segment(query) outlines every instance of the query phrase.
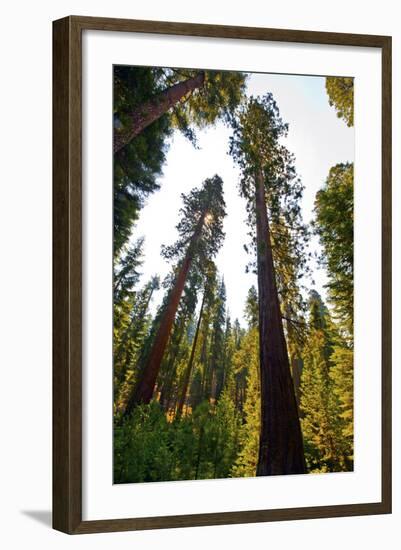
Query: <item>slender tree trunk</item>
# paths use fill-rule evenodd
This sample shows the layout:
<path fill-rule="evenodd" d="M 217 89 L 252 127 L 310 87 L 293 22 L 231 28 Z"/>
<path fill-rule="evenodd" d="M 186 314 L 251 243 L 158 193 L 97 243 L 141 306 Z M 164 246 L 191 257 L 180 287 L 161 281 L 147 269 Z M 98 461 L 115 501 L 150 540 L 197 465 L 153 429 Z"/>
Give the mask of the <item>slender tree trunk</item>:
<path fill-rule="evenodd" d="M 181 416 L 185 402 L 189 384 L 197 344 L 200 326 L 202 318 L 203 311 L 205 300 L 205 296 L 206 292 L 204 292 L 200 311 L 195 333 L 190 356 L 189 360 L 184 376 L 183 385 L 178 405 L 177 410 L 176 416 Z"/>
<path fill-rule="evenodd" d="M 124 275 L 124 273 L 121 273 L 117 279 L 114 284 L 114 294 L 118 289 L 119 285 L 120 285 Z"/>
<path fill-rule="evenodd" d="M 277 290 L 265 196 L 265 192 L 263 175 L 261 171 L 257 175 L 255 183 L 256 191 L 257 256 L 258 276 L 260 366 L 261 390 L 261 429 L 257 472 L 258 476 L 302 473 L 306 472 L 302 437 L 294 389 L 291 374 Z"/>
<path fill-rule="evenodd" d="M 161 390 L 160 402 L 164 411 L 167 412 L 171 409 L 172 395 L 172 391 L 173 383 L 176 373 L 177 363 L 180 357 L 180 347 L 183 339 L 184 333 L 185 324 L 186 323 L 182 322 L 179 328 L 178 338 L 176 342 L 175 347 L 168 360 L 166 371 L 166 376 L 163 382 Z"/>
<path fill-rule="evenodd" d="M 148 126 L 163 115 L 172 107 L 188 94 L 204 85 L 205 74 L 202 70 L 196 76 L 180 82 L 168 88 L 139 106 L 129 114 L 130 122 L 130 127 L 126 130 L 114 129 L 114 142 L 113 149 L 115 154 Z"/>
<path fill-rule="evenodd" d="M 150 353 L 144 367 L 142 375 L 128 403 L 125 414 L 130 414 L 135 406 L 141 403 L 148 404 L 152 398 L 153 392 L 163 356 L 168 342 L 181 296 L 184 288 L 187 276 L 192 263 L 195 248 L 201 234 L 206 214 L 206 208 L 205 208 L 197 224 L 186 254 L 180 268 L 173 288 L 169 297 L 169 301 L 156 334 Z"/>

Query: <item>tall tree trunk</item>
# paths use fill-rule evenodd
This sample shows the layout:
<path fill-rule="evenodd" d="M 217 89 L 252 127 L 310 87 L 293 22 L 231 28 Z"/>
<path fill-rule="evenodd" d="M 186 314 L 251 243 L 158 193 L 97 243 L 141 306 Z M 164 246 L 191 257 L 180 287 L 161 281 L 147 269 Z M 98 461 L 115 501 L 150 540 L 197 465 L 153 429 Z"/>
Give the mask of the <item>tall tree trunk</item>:
<path fill-rule="evenodd" d="M 114 129 L 114 142 L 113 149 L 115 154 L 153 122 L 159 118 L 189 93 L 193 92 L 194 90 L 203 86 L 205 78 L 205 74 L 202 70 L 196 76 L 180 82 L 162 91 L 161 93 L 145 102 L 132 111 L 129 116 L 130 120 L 130 127 L 126 130 L 122 130 Z"/>
<path fill-rule="evenodd" d="M 177 329 L 179 332 L 174 348 L 169 356 L 168 361 L 166 367 L 166 376 L 161 388 L 160 402 L 164 411 L 167 412 L 171 409 L 173 383 L 175 378 L 177 366 L 180 356 L 180 347 L 183 339 L 184 333 L 185 324 L 183 321 Z"/>
<path fill-rule="evenodd" d="M 207 322 L 204 322 L 205 327 L 201 349 L 200 358 L 200 362 L 203 368 L 202 371 L 201 388 L 202 396 L 202 400 L 204 400 L 206 396 L 206 384 L 208 369 L 208 355 L 207 351 L 208 335 L 208 327 L 209 317 L 207 314 Z"/>
<path fill-rule="evenodd" d="M 305 473 L 306 469 L 304 456 L 302 436 L 284 332 L 277 290 L 265 196 L 263 172 L 259 171 L 255 180 L 256 194 L 257 255 L 258 277 L 260 367 L 261 389 L 261 428 L 257 472 L 257 476 Z"/>
<path fill-rule="evenodd" d="M 151 400 L 164 353 L 169 339 L 170 334 L 189 270 L 191 266 L 196 246 L 201 234 L 206 214 L 206 208 L 205 208 L 197 224 L 186 254 L 180 267 L 176 280 L 169 297 L 169 301 L 156 334 L 150 353 L 144 367 L 142 375 L 128 403 L 125 414 L 130 414 L 135 406 L 141 403 L 147 404 Z"/>
<path fill-rule="evenodd" d="M 177 407 L 177 411 L 176 416 L 181 416 L 185 402 L 189 384 L 197 344 L 200 326 L 202 318 L 206 292 L 204 292 L 201 306 L 198 320 L 195 333 L 190 356 L 189 360 L 184 376 L 183 384 L 179 402 Z"/>

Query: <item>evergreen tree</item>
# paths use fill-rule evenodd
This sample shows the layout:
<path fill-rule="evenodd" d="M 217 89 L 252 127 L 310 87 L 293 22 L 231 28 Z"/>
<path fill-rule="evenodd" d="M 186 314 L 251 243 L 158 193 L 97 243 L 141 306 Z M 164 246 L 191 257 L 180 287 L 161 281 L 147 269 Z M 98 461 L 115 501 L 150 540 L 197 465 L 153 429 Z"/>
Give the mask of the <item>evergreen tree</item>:
<path fill-rule="evenodd" d="M 240 419 L 234 403 L 231 398 L 228 387 L 222 391 L 217 404 L 214 421 L 214 432 L 213 436 L 214 451 L 212 457 L 213 468 L 211 474 L 212 479 L 225 478 L 230 476 L 232 467 L 238 452 Z"/>
<path fill-rule="evenodd" d="M 127 296 L 137 283 L 140 277 L 139 267 L 143 264 L 143 254 L 144 238 L 142 237 L 135 241 L 129 246 L 127 246 L 120 258 L 115 262 L 114 277 L 114 283 L 113 287 L 114 291 L 114 300 L 117 302 L 123 299 Z"/>
<path fill-rule="evenodd" d="M 159 394 L 161 403 L 163 407 L 170 415 L 174 415 L 177 402 L 180 398 L 181 392 L 180 379 L 189 359 L 191 345 L 190 342 L 193 332 L 193 319 L 196 309 L 198 301 L 198 297 L 202 282 L 202 277 L 196 270 L 190 270 L 178 308 L 176 317 L 172 328 L 170 337 L 163 357 L 159 374 L 157 378 L 157 390 L 156 395 Z M 169 296 L 171 290 L 167 290 L 166 301 L 166 307 L 167 307 Z"/>
<path fill-rule="evenodd" d="M 137 384 L 131 404 L 147 403 L 151 400 L 156 380 L 174 321 L 179 303 L 190 268 L 194 265 L 204 266 L 208 260 L 216 254 L 222 243 L 224 236 L 222 225 L 222 220 L 225 214 L 225 206 L 222 191 L 222 180 L 217 175 L 212 178 L 206 180 L 201 188 L 192 190 L 187 197 L 183 195 L 184 206 L 181 210 L 182 217 L 177 227 L 179 238 L 175 245 L 164 248 L 163 255 L 168 259 L 174 259 L 178 264 L 177 274 L 164 312 L 149 355 L 141 377 Z"/>
<path fill-rule="evenodd" d="M 294 158 L 283 144 L 287 130 L 271 94 L 242 101 L 245 76 L 232 73 L 181 69 L 116 67 L 114 73 L 115 138 L 114 169 L 115 186 L 114 315 L 114 482 L 120 483 L 274 475 L 310 472 L 350 471 L 353 467 L 353 345 L 352 334 L 353 282 L 353 164 L 344 163 L 332 168 L 323 188 L 316 194 L 314 228 L 323 249 L 321 261 L 328 271 L 328 305 L 312 290 L 306 305 L 302 277 L 308 270 L 307 227 L 302 223 L 300 205 L 303 189 L 294 167 Z M 257 288 L 251 286 L 245 301 L 245 328 L 230 318 L 224 281 L 213 261 L 224 240 L 223 223 L 225 211 L 221 178 L 215 176 L 182 197 L 176 243 L 162 247 L 162 256 L 172 267 L 162 284 L 162 302 L 154 315 L 151 301 L 161 282 L 155 276 L 144 285 L 141 281 L 144 241 L 130 235 L 144 199 L 158 188 L 157 179 L 163 163 L 166 143 L 174 128 L 180 130 L 196 145 L 195 130 L 220 119 L 233 125 L 230 153 L 241 169 L 240 194 L 245 199 L 250 241 L 245 247 L 251 259 L 247 267 L 257 275 Z M 348 116 L 344 106 L 340 116 Z"/>
<path fill-rule="evenodd" d="M 333 365 L 330 372 L 331 381 L 333 388 L 333 392 L 337 399 L 337 414 L 339 419 L 341 434 L 341 452 L 344 459 L 343 469 L 349 470 L 353 470 L 354 450 L 354 419 L 353 410 L 354 406 L 353 401 L 354 390 L 353 375 L 353 362 L 354 360 L 353 351 L 344 341 L 338 345 L 335 345 L 331 359 Z"/>
<path fill-rule="evenodd" d="M 222 362 L 223 364 L 223 375 L 222 388 L 229 390 L 233 402 L 235 402 L 235 388 L 233 371 L 232 364 L 232 360 L 234 352 L 234 341 L 232 328 L 230 316 L 227 310 L 224 335 L 223 354 Z"/>
<path fill-rule="evenodd" d="M 337 112 L 337 116 L 345 120 L 346 124 L 350 127 L 354 125 L 354 78 L 350 77 L 326 77 L 326 89 L 329 99 L 329 104 L 335 108 Z"/>
<path fill-rule="evenodd" d="M 217 282 L 217 271 L 214 262 L 208 262 L 205 269 L 204 303 L 199 333 L 199 341 L 197 354 L 195 360 L 198 374 L 196 378 L 200 380 L 200 386 L 195 389 L 197 405 L 204 400 L 209 400 L 211 396 L 211 384 L 210 355 L 212 336 L 212 324 L 213 314 L 216 302 Z"/>
<path fill-rule="evenodd" d="M 261 390 L 261 431 L 257 475 L 271 475 L 306 472 L 302 438 L 283 325 L 273 258 L 269 219 L 277 223 L 283 221 L 291 227 L 299 224 L 300 214 L 299 200 L 302 193 L 302 187 L 296 177 L 292 156 L 281 143 L 280 138 L 286 135 L 287 127 L 281 120 L 277 106 L 270 93 L 262 98 L 250 98 L 239 112 L 234 125 L 234 135 L 231 141 L 231 153 L 240 166 L 242 176 L 240 184 L 241 195 L 247 199 L 249 220 L 256 229 L 256 250 L 258 281 Z"/>
<path fill-rule="evenodd" d="M 232 368 L 234 373 L 235 388 L 234 399 L 236 407 L 242 415 L 245 399 L 247 368 L 246 362 L 241 366 L 235 364 L 235 354 L 241 347 L 243 339 L 246 335 L 246 331 L 243 330 L 240 325 L 238 319 L 235 319 L 232 332 L 233 350 L 233 364 Z"/>
<path fill-rule="evenodd" d="M 116 410 L 120 412 L 125 410 L 127 400 L 133 388 L 138 371 L 138 364 L 140 353 L 150 329 L 151 319 L 148 313 L 150 303 L 154 292 L 159 289 L 160 284 L 158 276 L 154 276 L 144 287 L 141 291 L 137 292 L 133 302 L 130 322 L 119 340 L 116 340 L 116 344 L 114 348 L 114 369 L 115 379 L 114 383 L 115 401 Z"/>
<path fill-rule="evenodd" d="M 235 353 L 233 359 L 234 369 L 245 374 L 246 385 L 243 409 L 243 422 L 239 434 L 239 451 L 232 469 L 231 474 L 234 477 L 252 477 L 256 475 L 259 450 L 259 445 L 261 422 L 260 383 L 259 368 L 259 339 L 257 326 L 250 325 L 249 330 L 243 338 L 240 347 Z"/>
<path fill-rule="evenodd" d="M 330 302 L 333 304 L 336 315 L 348 337 L 352 342 L 353 330 L 353 222 L 354 218 L 353 205 L 353 164 L 347 163 L 334 166 L 330 171 L 324 187 L 317 193 L 315 201 L 315 215 L 314 226 L 324 251 L 321 260 L 327 270 L 329 278 L 328 289 Z"/>
<path fill-rule="evenodd" d="M 188 363 L 185 369 L 183 379 L 180 398 L 179 399 L 177 407 L 177 416 L 181 416 L 184 406 L 187 395 L 190 379 L 192 372 L 198 340 L 199 334 L 200 325 L 202 320 L 203 310 L 205 303 L 205 296 L 206 292 L 204 290 L 202 301 L 195 332 L 191 347 L 191 352 Z"/>
<path fill-rule="evenodd" d="M 142 102 L 134 101 L 123 112 L 123 116 L 119 116 L 116 121 L 114 133 L 114 152 L 118 152 L 151 125 L 165 115 L 170 114 L 169 123 L 178 127 L 189 137 L 193 139 L 193 132 L 190 125 L 196 125 L 201 127 L 214 122 L 219 118 L 227 119 L 241 100 L 245 86 L 245 75 L 237 72 L 224 72 L 166 68 L 153 70 L 155 87 L 165 87 Z"/>
<path fill-rule="evenodd" d="M 225 306 L 226 302 L 226 290 L 224 280 L 220 280 L 216 291 L 216 295 L 211 326 L 212 331 L 211 336 L 209 372 L 210 382 L 210 391 L 212 400 L 215 401 L 219 398 L 223 389 L 224 377 L 224 350 L 225 336 L 226 310 Z"/>
<path fill-rule="evenodd" d="M 245 307 L 245 317 L 248 323 L 249 328 L 254 328 L 258 326 L 259 315 L 258 300 L 257 291 L 254 285 L 252 285 L 249 290 L 246 300 Z"/>
<path fill-rule="evenodd" d="M 349 427 L 349 397 L 344 391 L 344 386 L 348 386 L 349 378 L 341 376 L 347 371 L 352 373 L 345 350 L 340 351 L 341 340 L 333 324 L 328 310 L 317 293 L 312 291 L 310 299 L 310 313 L 309 318 L 310 330 L 304 352 L 304 368 L 302 374 L 301 392 L 302 426 L 304 437 L 307 463 L 309 471 L 340 471 L 348 469 L 353 454 L 346 438 L 353 433 L 346 435 Z M 344 362 L 340 362 L 339 358 L 346 358 Z"/>
<path fill-rule="evenodd" d="M 143 249 L 144 239 L 140 238 L 122 251 L 121 257 L 115 261 L 114 270 L 114 275 L 113 294 L 114 298 L 113 305 L 113 346 L 114 368 L 114 386 L 115 396 L 125 375 L 125 363 L 120 360 L 124 352 L 131 361 L 135 344 L 128 339 L 128 334 L 133 321 L 133 312 L 138 301 L 138 294 L 135 288 L 140 278 L 140 273 L 139 269 L 143 262 Z M 128 348 L 123 350 L 126 343 Z"/>
<path fill-rule="evenodd" d="M 174 479 L 174 456 L 171 450 L 171 441 L 173 434 L 166 416 L 162 412 L 158 403 L 151 403 L 150 405 L 138 407 L 134 410 L 131 417 L 124 419 L 120 425 L 116 425 L 114 429 L 114 458 L 113 462 L 114 474 L 114 483 L 120 483 L 147 482 Z"/>
<path fill-rule="evenodd" d="M 200 365 L 196 365 L 194 375 L 193 375 L 190 387 L 189 403 L 193 411 L 202 401 L 203 397 L 202 375 L 202 371 Z"/>
<path fill-rule="evenodd" d="M 162 117 L 153 124 L 145 129 L 136 139 L 134 144 L 130 144 L 113 157 L 113 177 L 114 255 L 118 256 L 123 246 L 129 240 L 134 222 L 138 219 L 138 214 L 146 197 L 159 189 L 158 178 L 161 174 L 167 149 L 167 138 L 172 134 L 172 128 L 168 120 Z M 129 113 L 133 105 L 142 104 L 148 97 L 160 92 L 163 86 L 160 81 L 162 74 L 160 69 L 155 68 L 120 66 L 115 66 L 113 74 L 114 81 L 113 96 L 113 104 L 115 125 L 124 125 L 128 119 Z"/>

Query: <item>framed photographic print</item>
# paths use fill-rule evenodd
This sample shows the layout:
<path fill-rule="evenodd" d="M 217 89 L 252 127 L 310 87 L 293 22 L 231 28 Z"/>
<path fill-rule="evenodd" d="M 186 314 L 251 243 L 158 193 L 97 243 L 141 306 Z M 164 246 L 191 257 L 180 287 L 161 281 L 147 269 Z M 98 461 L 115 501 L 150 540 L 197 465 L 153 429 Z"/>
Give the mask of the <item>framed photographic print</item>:
<path fill-rule="evenodd" d="M 53 527 L 69 534 L 391 513 L 391 37 L 96 18 L 72 16 L 53 22 L 53 228 L 54 232 L 53 503 Z"/>

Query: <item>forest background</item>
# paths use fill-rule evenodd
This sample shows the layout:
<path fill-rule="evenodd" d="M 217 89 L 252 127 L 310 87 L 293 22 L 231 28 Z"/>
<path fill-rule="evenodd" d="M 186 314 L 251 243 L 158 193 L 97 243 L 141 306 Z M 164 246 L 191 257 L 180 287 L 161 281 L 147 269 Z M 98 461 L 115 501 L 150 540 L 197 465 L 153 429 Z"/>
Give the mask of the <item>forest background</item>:
<path fill-rule="evenodd" d="M 121 68 L 116 70 L 116 96 L 115 229 L 115 482 L 221 477 L 350 470 L 353 462 L 352 439 L 352 314 L 353 184 L 352 79 L 344 79 L 210 72 L 200 75 L 186 70 Z M 263 185 L 270 219 L 277 291 L 285 352 L 289 357 L 291 387 L 296 403 L 293 421 L 289 415 L 286 444 L 280 441 L 280 416 L 263 413 L 263 404 L 279 399 L 279 384 L 269 399 L 263 381 L 263 359 L 259 350 L 261 311 L 255 274 L 261 269 L 259 248 L 253 230 L 255 204 L 249 193 L 256 178 L 249 178 L 249 166 L 258 164 L 243 141 L 253 111 L 252 129 L 265 121 L 266 136 L 275 134 L 274 142 L 259 142 L 258 157 L 262 146 L 276 151 L 285 173 L 260 165 L 261 170 L 270 172 Z M 200 236 L 194 265 L 188 268 L 169 329 L 163 319 L 163 308 L 168 310 L 188 251 L 189 234 L 194 237 L 202 208 L 202 194 L 213 187 L 214 213 L 206 216 L 207 233 Z M 196 82 L 196 87 L 188 90 L 166 110 L 161 99 L 156 104 L 157 117 L 120 147 L 134 118 L 132 108 L 142 104 L 142 114 L 152 111 L 149 98 Z M 304 125 L 294 123 L 295 132 L 287 131 L 271 93 L 254 100 L 252 94 L 273 89 L 287 110 L 304 114 Z M 217 165 L 225 180 L 207 179 L 194 192 L 192 176 Z M 171 216 L 177 215 L 178 196 L 184 190 L 188 190 L 173 246 Z M 153 364 L 155 354 L 160 356 L 150 391 L 142 388 Z M 298 437 L 300 444 L 292 465 L 283 460 Z M 294 148 L 307 176 L 300 181 L 295 170 Z M 324 181 L 322 174 L 328 157 L 346 160 L 333 165 Z M 171 246 L 163 248 L 164 264 L 156 252 L 161 238 Z M 308 117 L 301 105 L 306 97 L 316 117 Z M 327 153 L 319 156 L 312 147 L 319 142 Z M 188 146 L 200 163 L 190 165 Z M 296 426 L 300 417 L 304 447 Z M 159 177 L 166 157 L 168 173 Z M 174 156 L 187 159 L 174 167 Z M 202 150 L 213 152 L 210 158 L 202 158 Z M 272 388 L 277 378 L 274 374 L 267 387 Z M 225 200 L 236 198 L 227 209 Z M 239 181 L 240 194 L 233 192 Z M 142 229 L 147 239 L 138 238 Z M 171 134 L 173 145 L 167 153 Z M 129 238 L 133 225 L 135 238 Z"/>

